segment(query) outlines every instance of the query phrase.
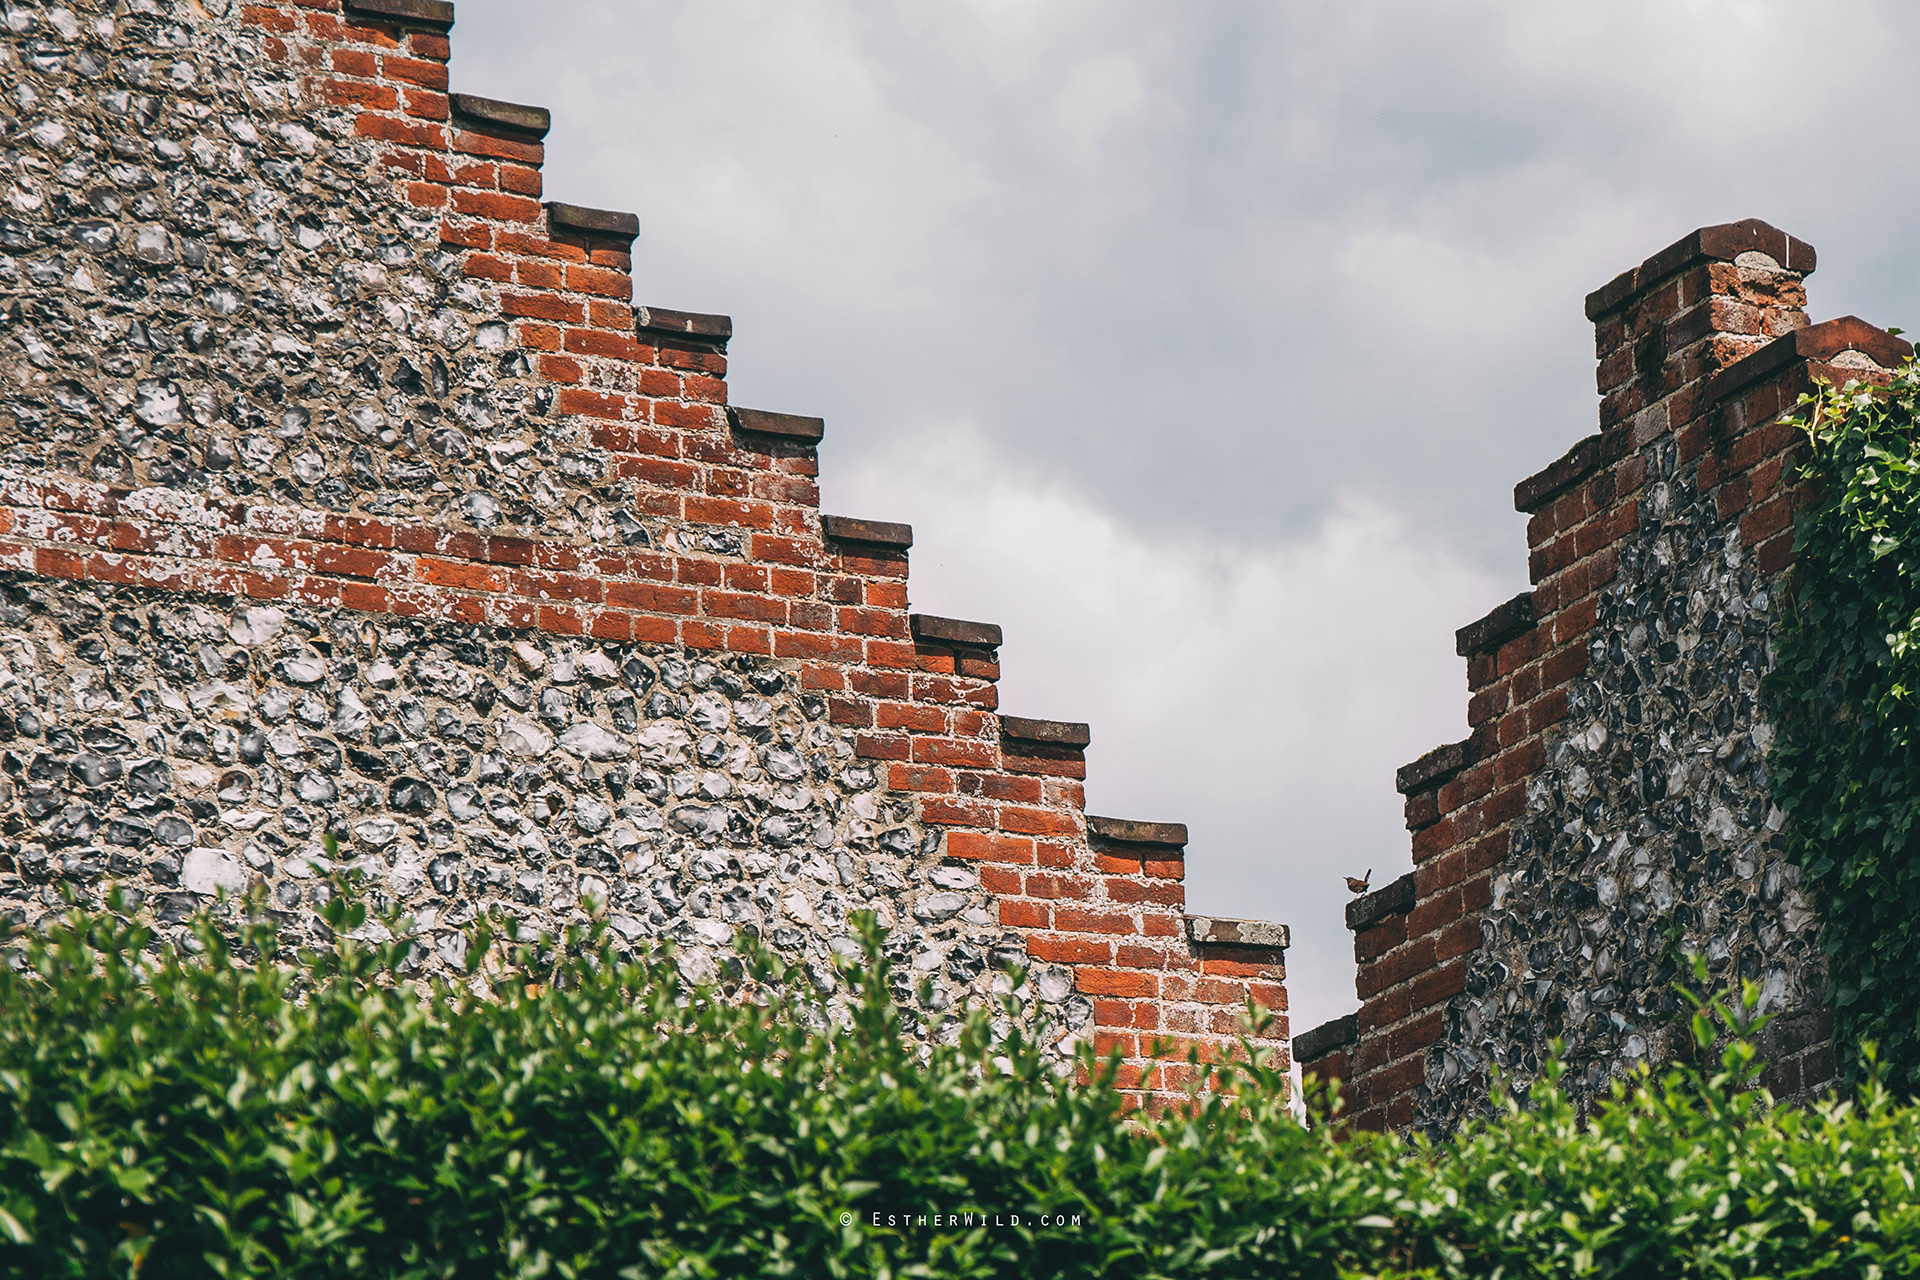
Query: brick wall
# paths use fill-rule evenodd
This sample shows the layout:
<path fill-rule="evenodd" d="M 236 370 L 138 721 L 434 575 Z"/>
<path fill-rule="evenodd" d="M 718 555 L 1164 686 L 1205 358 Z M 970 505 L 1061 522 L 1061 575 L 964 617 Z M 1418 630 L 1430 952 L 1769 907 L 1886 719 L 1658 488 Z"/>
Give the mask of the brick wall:
<path fill-rule="evenodd" d="M 719 944 L 748 926 L 818 960 L 849 906 L 876 906 L 898 923 L 899 959 L 946 982 L 923 1013 L 934 1034 L 950 1006 L 992 989 L 978 957 L 1035 966 L 1023 998 L 1064 1053 L 1086 1035 L 1123 1053 L 1127 1084 L 1143 1099 L 1185 1084 L 1184 1070 L 1155 1066 L 1154 1047 L 1229 1052 L 1238 1009 L 1251 997 L 1281 1015 L 1267 1042 L 1285 1052 L 1284 927 L 1188 916 L 1183 893 L 1185 828 L 1084 815 L 1086 726 L 998 714 L 999 627 L 910 612 L 907 525 L 821 515 L 816 480 L 820 419 L 728 405 L 726 317 L 635 305 L 630 254 L 637 218 L 543 199 L 544 110 L 449 91 L 450 4 L 425 0 L 300 0 L 283 4 L 137 5 L 117 24 L 82 23 L 74 40 L 99 62 L 98 97 L 58 117 L 75 62 L 42 66 L 73 190 L 7 221 L 8 400 L 0 431 L 0 565 L 28 648 L 14 660 L 20 727 L 82 716 L 148 718 L 153 730 L 121 747 L 164 760 L 169 794 L 126 797 L 44 740 L 20 741 L 0 900 L 22 925 L 57 902 L 54 880 L 97 894 L 111 878 L 146 885 L 155 903 L 261 882 L 293 905 L 317 855 L 281 856 L 317 827 L 357 843 L 398 901 L 441 923 L 504 901 L 557 926 L 608 900 L 638 946 L 658 935 Z M 129 112 L 161 140 L 114 197 L 93 199 L 107 289 L 70 300 L 60 256 L 92 162 Z M 101 834 L 151 827 L 155 805 L 190 817 L 188 866 L 113 852 Z M 488 782 L 520 792 L 518 871 L 461 823 L 486 809 Z M 88 628 L 100 630 L 98 699 L 60 691 L 57 666 Z M 796 901 L 772 877 L 807 883 L 800 830 L 811 830 L 819 881 Z M 168 685 L 205 650 L 205 705 Z M 635 799 L 652 760 L 659 786 L 706 809 Z M 515 753 L 556 733 L 564 755 L 514 766 Z M 496 681 L 531 718 L 490 722 Z M 401 651 L 415 661 L 384 684 L 367 673 Z M 297 764 L 245 753 L 256 731 Z M 614 810 L 630 843 L 607 846 L 602 810 Z M 271 738 L 290 708 L 314 734 Z M 240 827 L 229 793 L 265 804 Z M 567 843 L 533 829 L 573 814 Z M 718 887 L 709 915 L 675 905 Z M 467 859 L 469 874 L 400 875 Z M 308 805 L 283 810 L 283 773 Z"/>
<path fill-rule="evenodd" d="M 1701 228 L 1587 297 L 1586 313 L 1595 324 L 1601 430 L 1516 487 L 1516 508 L 1527 513 L 1531 589 L 1457 634 L 1468 669 L 1470 735 L 1400 769 L 1415 871 L 1350 905 L 1361 1009 L 1295 1040 L 1302 1069 L 1344 1079 L 1355 1125 L 1442 1132 L 1487 1106 L 1490 1066 L 1522 1085 L 1539 1069 L 1551 1037 L 1567 1042 L 1568 1083 L 1579 1097 L 1600 1097 L 1614 1076 L 1681 1051 L 1681 1012 L 1670 986 L 1699 953 L 1722 980 L 1755 979 L 1773 1013 L 1770 1084 L 1785 1097 L 1815 1092 L 1836 1077 L 1814 911 L 1782 855 L 1781 816 L 1766 797 L 1764 760 L 1771 733 L 1762 696 L 1777 585 L 1791 558 L 1794 491 L 1783 479 L 1799 437 L 1778 420 L 1817 379 L 1880 381 L 1912 348 L 1854 317 L 1809 325 L 1803 281 L 1816 262 L 1812 248 L 1761 221 Z"/>

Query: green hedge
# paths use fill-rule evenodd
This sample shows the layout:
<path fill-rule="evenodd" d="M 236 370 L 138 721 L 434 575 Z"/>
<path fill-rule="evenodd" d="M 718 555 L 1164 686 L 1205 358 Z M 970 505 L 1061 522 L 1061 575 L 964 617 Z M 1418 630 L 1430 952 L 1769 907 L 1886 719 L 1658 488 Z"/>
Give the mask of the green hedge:
<path fill-rule="evenodd" d="M 591 939 L 518 947 L 475 939 L 469 961 L 489 965 L 490 999 L 395 977 L 406 948 L 347 942 L 362 916 L 342 899 L 328 905 L 338 949 L 285 964 L 244 962 L 278 954 L 270 929 L 247 929 L 231 944 L 202 920 L 199 955 L 173 954 L 115 915 L 74 913 L 61 928 L 22 942 L 17 971 L 0 969 L 0 1263 L 7 1276 L 451 1277 L 870 1276 L 1800 1275 L 1910 1273 L 1916 1268 L 1917 1115 L 1869 1082 L 1859 1104 L 1771 1113 L 1744 1087 L 1752 1049 L 1736 1040 L 1721 1076 L 1646 1080 L 1585 1126 L 1547 1082 L 1532 1103 L 1439 1149 L 1387 1139 L 1343 1140 L 1325 1119 L 1308 1129 L 1291 1118 L 1283 1075 L 1255 1062 L 1190 1114 L 1129 1121 L 1109 1085 L 1064 1083 L 1017 1035 L 996 1044 L 983 1017 L 928 1058 L 899 1032 L 878 951 L 842 974 L 855 996 L 850 1025 L 822 1034 L 761 963 L 746 992 L 683 994 L 671 966 L 633 967 Z M 1695 1022 L 1704 1043 L 1718 1030 L 1704 1013 Z"/>

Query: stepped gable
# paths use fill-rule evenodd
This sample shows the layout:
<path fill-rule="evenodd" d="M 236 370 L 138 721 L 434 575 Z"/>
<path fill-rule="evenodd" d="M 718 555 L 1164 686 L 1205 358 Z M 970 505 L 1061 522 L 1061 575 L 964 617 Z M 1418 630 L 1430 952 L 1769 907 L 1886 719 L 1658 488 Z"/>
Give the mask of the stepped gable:
<path fill-rule="evenodd" d="M 441 0 L 84 0 L 61 9 L 15 4 L 1 32 L 18 143 L 0 248 L 0 916 L 31 928 L 70 892 L 95 901 L 116 881 L 167 937 L 218 893 L 263 888 L 294 942 L 311 939 L 328 872 L 327 831 L 381 901 L 411 912 L 421 971 L 460 963 L 459 925 L 496 906 L 553 930 L 602 914 L 622 948 L 673 940 L 690 977 L 729 980 L 732 943 L 752 933 L 808 972 L 826 1018 L 844 997 L 830 960 L 850 948 L 847 914 L 869 908 L 887 923 L 901 999 L 916 1032 L 939 1037 L 1026 965 L 1019 1015 L 1064 1056 L 1089 1036 L 1124 1053 L 1123 1084 L 1143 1103 L 1175 1097 L 1188 1069 L 1154 1062 L 1154 1040 L 1225 1054 L 1249 996 L 1282 1014 L 1269 1044 L 1285 1051 L 1284 927 L 1186 917 L 1183 828 L 1085 818 L 1085 725 L 998 715 L 999 627 L 909 612 L 908 525 L 820 514 L 816 478 L 821 418 L 727 403 L 728 316 L 634 303 L 635 215 L 548 199 L 542 175 L 548 111 L 450 89 L 452 7 Z"/>
<path fill-rule="evenodd" d="M 1351 905 L 1360 1010 L 1294 1040 L 1302 1069 L 1344 1079 L 1352 1125 L 1443 1133 L 1488 1106 L 1491 1067 L 1523 1089 L 1557 1038 L 1566 1043 L 1567 1085 L 1579 1100 L 1601 1098 L 1614 1078 L 1685 1051 L 1685 1014 L 1671 985 L 1701 954 L 1718 980 L 1758 982 L 1764 1011 L 1779 1015 L 1766 1031 L 1767 1084 L 1781 1098 L 1811 1097 L 1837 1080 L 1815 907 L 1783 852 L 1782 815 L 1767 795 L 1766 756 L 1773 734 L 1761 695 L 1782 576 L 1791 563 L 1795 490 L 1789 469 L 1801 437 L 1780 420 L 1817 381 L 1884 383 L 1913 350 L 1905 341 L 1852 317 L 1810 325 L 1803 281 L 1816 265 L 1812 248 L 1759 220 L 1701 228 L 1587 297 L 1596 331 L 1601 429 L 1515 488 L 1515 507 L 1527 514 L 1531 589 L 1457 634 L 1468 672 L 1470 733 L 1399 770 L 1415 867 L 1410 876 Z"/>

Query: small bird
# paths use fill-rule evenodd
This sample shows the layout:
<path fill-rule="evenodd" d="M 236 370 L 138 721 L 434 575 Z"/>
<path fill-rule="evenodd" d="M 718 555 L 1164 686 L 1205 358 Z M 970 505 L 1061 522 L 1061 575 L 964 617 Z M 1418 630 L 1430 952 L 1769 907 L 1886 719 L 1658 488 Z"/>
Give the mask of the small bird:
<path fill-rule="evenodd" d="M 1349 876 L 1345 877 L 1346 884 L 1350 892 L 1356 895 L 1365 894 L 1369 889 L 1371 874 L 1370 867 L 1362 878 L 1357 878 Z"/>

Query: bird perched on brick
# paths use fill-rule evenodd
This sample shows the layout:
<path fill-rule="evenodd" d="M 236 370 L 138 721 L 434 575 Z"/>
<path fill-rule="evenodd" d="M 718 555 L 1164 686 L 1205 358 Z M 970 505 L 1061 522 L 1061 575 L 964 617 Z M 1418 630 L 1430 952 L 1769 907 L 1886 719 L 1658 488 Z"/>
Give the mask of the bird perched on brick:
<path fill-rule="evenodd" d="M 1350 892 L 1356 895 L 1365 894 L 1369 889 L 1371 873 L 1370 867 L 1363 877 L 1357 878 L 1349 876 L 1345 877 L 1346 884 Z"/>

